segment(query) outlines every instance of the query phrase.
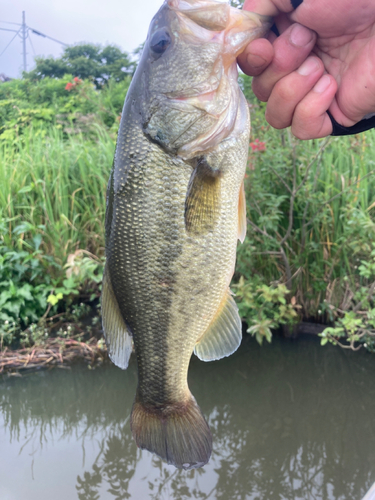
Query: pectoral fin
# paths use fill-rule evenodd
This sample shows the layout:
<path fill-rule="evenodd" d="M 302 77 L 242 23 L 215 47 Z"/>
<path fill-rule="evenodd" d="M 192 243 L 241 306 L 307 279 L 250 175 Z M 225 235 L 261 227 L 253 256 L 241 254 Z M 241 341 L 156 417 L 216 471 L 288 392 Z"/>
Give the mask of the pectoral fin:
<path fill-rule="evenodd" d="M 189 184 L 185 204 L 185 225 L 188 232 L 194 235 L 204 234 L 213 229 L 218 219 L 220 204 L 220 186 L 221 184 L 220 173 L 211 169 L 207 164 L 204 159 L 201 159 L 198 165 L 193 172 Z"/>
<path fill-rule="evenodd" d="M 201 339 L 196 345 L 194 351 L 198 358 L 204 361 L 208 361 L 217 360 L 230 355 L 238 349 L 242 339 L 242 329 L 241 320 L 239 316 L 237 306 L 229 290 L 228 293 L 215 318 Z"/>
<path fill-rule="evenodd" d="M 131 333 L 122 316 L 112 286 L 109 273 L 106 265 L 103 276 L 101 303 L 102 303 L 102 323 L 109 356 L 113 363 L 123 369 L 127 369 L 132 349 L 132 340 Z"/>
<path fill-rule="evenodd" d="M 246 236 L 247 225 L 246 212 L 246 203 L 244 183 L 243 181 L 240 189 L 238 209 L 238 238 L 241 243 L 243 243 Z"/>

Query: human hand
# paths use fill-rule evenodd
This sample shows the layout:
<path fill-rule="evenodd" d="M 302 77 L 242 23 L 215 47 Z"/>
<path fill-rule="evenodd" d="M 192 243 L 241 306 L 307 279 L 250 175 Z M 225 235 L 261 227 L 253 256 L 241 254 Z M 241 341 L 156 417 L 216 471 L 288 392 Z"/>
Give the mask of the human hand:
<path fill-rule="evenodd" d="M 375 4 L 367 0 L 306 0 L 294 11 L 290 0 L 245 0 L 244 9 L 275 17 L 275 21 L 281 36 L 277 37 L 271 33 L 268 39 L 261 39 L 253 41 L 239 58 L 239 63 L 244 72 L 255 77 L 253 81 L 253 89 L 256 96 L 263 101 L 267 101 L 266 120 L 276 128 L 283 128 L 291 126 L 293 134 L 302 140 L 327 136 L 332 132 L 332 124 L 327 109 L 339 124 L 349 127 L 361 120 L 365 115 L 375 112 Z"/>

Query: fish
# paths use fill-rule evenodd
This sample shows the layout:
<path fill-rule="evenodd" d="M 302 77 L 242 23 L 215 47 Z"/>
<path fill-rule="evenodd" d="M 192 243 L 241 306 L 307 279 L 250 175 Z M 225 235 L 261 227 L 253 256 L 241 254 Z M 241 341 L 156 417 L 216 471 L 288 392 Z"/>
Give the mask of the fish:
<path fill-rule="evenodd" d="M 248 104 L 239 87 L 236 58 L 252 39 L 263 36 L 270 27 L 270 19 L 233 8 L 226 3 L 212 0 L 166 0 L 152 20 L 139 64 L 133 78 L 124 103 L 113 164 L 108 184 L 105 221 L 106 257 L 102 288 L 102 325 L 110 359 L 120 368 L 126 369 L 134 344 L 138 373 L 138 383 L 130 420 L 132 433 L 138 447 L 154 453 L 170 464 L 185 470 L 201 467 L 208 462 L 212 451 L 212 437 L 208 424 L 188 386 L 187 377 L 190 359 L 193 353 L 201 360 L 212 361 L 231 355 L 240 345 L 242 337 L 240 316 L 229 287 L 235 266 L 237 240 L 243 241 L 246 233 L 246 207 L 243 181 L 247 162 L 250 128 Z"/>

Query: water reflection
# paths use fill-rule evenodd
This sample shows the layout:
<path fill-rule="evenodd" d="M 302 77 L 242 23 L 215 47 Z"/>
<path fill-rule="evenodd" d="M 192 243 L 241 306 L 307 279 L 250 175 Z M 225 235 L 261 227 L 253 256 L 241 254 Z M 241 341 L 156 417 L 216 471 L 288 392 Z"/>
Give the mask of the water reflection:
<path fill-rule="evenodd" d="M 128 420 L 136 385 L 135 363 L 125 373 L 110 365 L 91 372 L 79 365 L 68 371 L 43 372 L 22 379 L 4 380 L 0 385 L 0 446 L 10 456 L 15 455 L 14 467 L 28 466 L 33 470 L 22 479 L 27 488 L 27 498 L 42 500 L 50 498 L 45 491 L 46 475 L 61 485 L 54 493 L 54 499 L 77 498 L 81 500 L 120 500 L 129 498 L 180 499 L 325 500 L 361 499 L 375 480 L 375 362 L 370 355 L 344 352 L 334 348 L 320 348 L 316 339 L 304 339 L 297 342 L 277 341 L 261 349 L 248 337 L 239 351 L 234 356 L 215 363 L 202 363 L 194 358 L 190 369 L 190 386 L 210 424 L 214 440 L 214 450 L 210 463 L 202 469 L 187 471 L 176 470 L 151 454 L 137 449 L 131 436 Z M 0 498 L 15 500 L 26 498 L 25 489 L 14 482 L 14 469 L 6 475 L 7 463 L 0 464 Z M 62 448 L 65 461 L 61 460 Z"/>

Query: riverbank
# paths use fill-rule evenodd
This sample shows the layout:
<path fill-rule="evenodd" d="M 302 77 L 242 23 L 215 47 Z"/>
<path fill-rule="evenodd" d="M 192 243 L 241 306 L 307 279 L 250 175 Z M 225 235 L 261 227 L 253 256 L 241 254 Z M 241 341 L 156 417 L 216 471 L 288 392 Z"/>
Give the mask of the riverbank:
<path fill-rule="evenodd" d="M 67 368 L 71 364 L 75 362 L 83 362 L 87 364 L 90 369 L 99 366 L 104 362 L 109 360 L 106 345 L 99 328 L 94 332 L 86 333 L 79 327 L 80 332 L 68 338 L 62 336 L 48 337 L 41 343 L 27 347 L 13 348 L 0 346 L 0 374 L 19 375 L 26 371 L 50 368 L 54 367 L 63 368 Z M 280 329 L 278 333 L 286 339 L 295 339 L 302 335 L 306 335 L 319 336 L 324 330 L 327 325 L 306 322 L 302 322 L 293 329 L 284 328 Z M 246 337 L 247 325 L 243 324 L 243 336 Z M 65 327 L 70 329 L 75 327 L 70 325 Z"/>
<path fill-rule="evenodd" d="M 47 339 L 43 345 L 40 345 L 12 350 L 7 347 L 0 351 L 0 375 L 4 373 L 14 374 L 29 370 L 54 367 L 66 367 L 70 364 L 76 361 L 82 361 L 88 364 L 90 368 L 100 365 L 104 360 L 108 359 L 106 346 L 102 339 L 99 340 L 93 337 L 86 341 L 80 341 L 73 338 L 69 339 L 65 339 L 61 337 Z"/>
<path fill-rule="evenodd" d="M 49 369 L 54 367 L 65 368 L 76 362 L 82 362 L 87 364 L 90 369 L 101 365 L 108 358 L 106 345 L 102 335 L 101 320 L 98 314 L 97 303 L 88 308 L 84 308 L 85 313 L 80 316 L 74 315 L 58 315 L 54 322 L 47 325 L 45 321 L 37 325 L 33 325 L 22 332 L 21 339 L 9 345 L 4 344 L 0 335 L 0 374 L 18 375 L 24 372 L 41 369 Z"/>

